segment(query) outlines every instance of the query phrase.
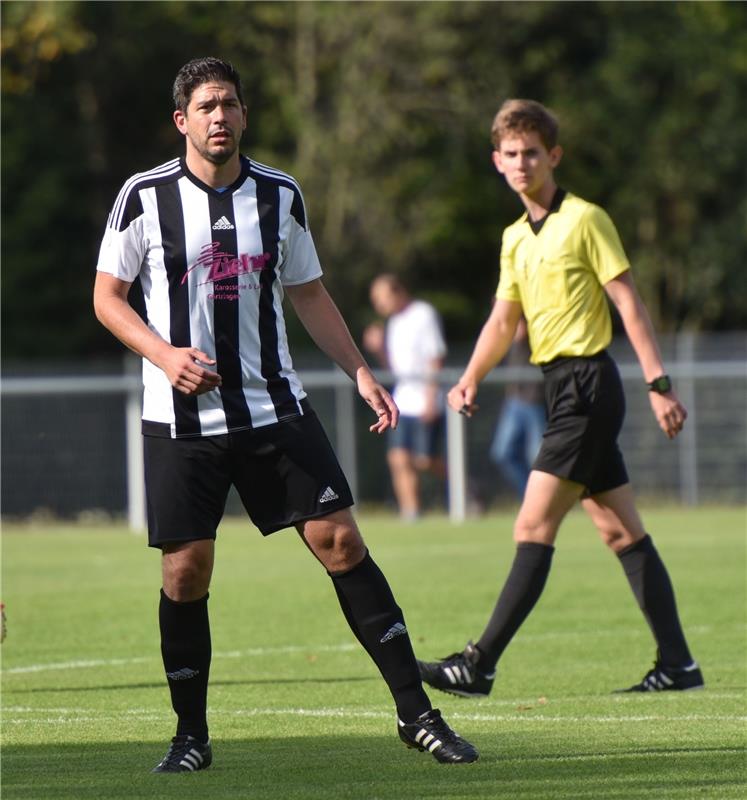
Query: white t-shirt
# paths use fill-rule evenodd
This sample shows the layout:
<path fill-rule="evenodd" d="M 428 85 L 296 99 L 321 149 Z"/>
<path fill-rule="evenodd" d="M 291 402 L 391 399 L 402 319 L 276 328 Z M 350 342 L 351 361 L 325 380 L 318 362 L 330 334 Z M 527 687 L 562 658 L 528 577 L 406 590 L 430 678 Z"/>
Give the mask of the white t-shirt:
<path fill-rule="evenodd" d="M 421 416 L 426 408 L 427 387 L 438 373 L 432 363 L 447 354 L 439 316 L 435 308 L 425 301 L 413 300 L 405 308 L 388 319 L 386 329 L 386 346 L 389 363 L 396 380 L 393 396 L 403 416 Z M 443 408 L 443 393 L 439 392 L 439 406 Z"/>

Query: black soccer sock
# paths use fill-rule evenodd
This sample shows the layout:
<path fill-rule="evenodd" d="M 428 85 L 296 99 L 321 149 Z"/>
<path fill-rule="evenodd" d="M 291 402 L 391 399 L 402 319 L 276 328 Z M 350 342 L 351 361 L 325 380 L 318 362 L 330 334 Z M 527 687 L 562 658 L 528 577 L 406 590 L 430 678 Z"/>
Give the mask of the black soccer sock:
<path fill-rule="evenodd" d="M 422 686 L 420 675 L 402 612 L 398 606 L 385 577 L 368 552 L 364 559 L 350 571 L 340 574 L 330 574 L 344 614 L 352 631 L 378 667 L 394 699 L 399 717 L 403 722 L 410 723 L 423 713 L 431 709 L 431 704 Z"/>
<path fill-rule="evenodd" d="M 173 708 L 177 715 L 177 735 L 188 734 L 202 741 L 208 741 L 208 732 L 206 713 L 208 680 L 211 658 L 211 643 L 207 603 L 208 595 L 198 600 L 190 602 L 174 602 L 161 590 L 159 613 L 162 656 L 171 696 Z"/>
<path fill-rule="evenodd" d="M 554 550 L 553 546 L 530 542 L 521 542 L 517 546 L 513 564 L 487 626 L 476 645 L 482 655 L 478 663 L 478 668 L 487 673 L 492 672 L 498 660 L 516 632 L 536 604 L 544 588 L 550 569 Z"/>
<path fill-rule="evenodd" d="M 666 568 L 659 555 L 650 536 L 645 537 L 618 554 L 621 563 L 637 601 L 650 627 L 657 645 L 661 662 L 666 666 L 683 666 L 691 664 L 692 658 L 680 624 L 673 587 Z"/>

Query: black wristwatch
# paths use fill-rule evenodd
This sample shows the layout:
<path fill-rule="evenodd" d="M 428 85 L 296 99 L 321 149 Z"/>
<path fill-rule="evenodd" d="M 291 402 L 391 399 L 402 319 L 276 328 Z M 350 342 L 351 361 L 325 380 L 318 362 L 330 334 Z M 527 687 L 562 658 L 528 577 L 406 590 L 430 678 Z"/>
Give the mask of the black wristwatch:
<path fill-rule="evenodd" d="M 672 383 L 670 377 L 665 374 L 656 378 L 647 384 L 649 390 L 661 394 L 665 394 L 672 390 Z"/>

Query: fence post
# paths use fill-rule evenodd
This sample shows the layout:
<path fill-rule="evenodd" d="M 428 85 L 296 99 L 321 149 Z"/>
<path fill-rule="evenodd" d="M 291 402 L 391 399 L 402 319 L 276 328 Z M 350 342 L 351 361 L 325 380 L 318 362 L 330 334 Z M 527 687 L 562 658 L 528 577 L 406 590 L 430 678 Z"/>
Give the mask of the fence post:
<path fill-rule="evenodd" d="M 142 533 L 146 526 L 144 463 L 141 429 L 141 408 L 142 398 L 141 359 L 128 353 L 125 357 L 125 373 L 129 379 L 126 394 L 126 436 L 128 521 L 131 532 Z"/>
<path fill-rule="evenodd" d="M 355 430 L 355 385 L 340 368 L 336 367 L 334 373 L 334 388 L 336 423 L 336 450 L 340 464 L 347 478 L 354 500 L 358 503 L 358 485 L 357 452 Z"/>
<path fill-rule="evenodd" d="M 697 437 L 697 418 L 694 367 L 695 343 L 695 334 L 691 331 L 678 333 L 676 340 L 676 353 L 680 376 L 676 390 L 688 413 L 688 418 L 684 427 L 678 438 L 679 455 L 680 499 L 684 504 L 692 506 L 697 505 L 699 500 Z"/>
<path fill-rule="evenodd" d="M 466 469 L 465 418 L 460 414 L 447 410 L 446 414 L 447 432 L 447 465 L 448 487 L 449 517 L 453 523 L 462 523 L 466 517 L 466 500 L 467 490 Z"/>

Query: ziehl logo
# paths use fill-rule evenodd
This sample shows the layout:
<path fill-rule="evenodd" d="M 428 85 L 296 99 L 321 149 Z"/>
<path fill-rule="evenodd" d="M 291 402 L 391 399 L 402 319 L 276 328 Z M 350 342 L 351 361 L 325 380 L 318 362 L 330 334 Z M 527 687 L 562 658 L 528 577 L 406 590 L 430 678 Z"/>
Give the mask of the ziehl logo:
<path fill-rule="evenodd" d="M 203 246 L 196 261 L 185 273 L 181 281 L 183 285 L 192 271 L 200 267 L 208 270 L 207 278 L 198 285 L 217 282 L 228 278 L 263 271 L 271 257 L 268 253 L 251 256 L 245 253 L 235 257 L 227 253 L 220 252 L 220 242 L 213 242 Z"/>

